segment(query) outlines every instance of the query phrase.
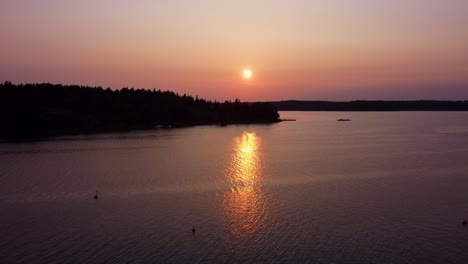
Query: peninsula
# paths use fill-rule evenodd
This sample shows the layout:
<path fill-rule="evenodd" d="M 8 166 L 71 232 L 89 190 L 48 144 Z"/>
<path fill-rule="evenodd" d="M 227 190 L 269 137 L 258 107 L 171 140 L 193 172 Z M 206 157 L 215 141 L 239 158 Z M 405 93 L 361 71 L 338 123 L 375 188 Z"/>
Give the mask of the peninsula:
<path fill-rule="evenodd" d="M 169 91 L 126 88 L 115 90 L 108 88 L 44 83 L 40 84 L 14 84 L 8 81 L 0 85 L 0 138 L 5 139 L 27 138 L 88 133 L 120 131 L 139 129 L 150 129 L 160 127 L 175 127 L 197 125 L 218 125 L 249 123 L 272 123 L 280 121 L 278 113 L 270 103 L 261 102 L 253 103 L 241 102 L 238 98 L 233 102 L 229 101 L 221 102 L 211 101 L 188 95 L 182 95 Z"/>

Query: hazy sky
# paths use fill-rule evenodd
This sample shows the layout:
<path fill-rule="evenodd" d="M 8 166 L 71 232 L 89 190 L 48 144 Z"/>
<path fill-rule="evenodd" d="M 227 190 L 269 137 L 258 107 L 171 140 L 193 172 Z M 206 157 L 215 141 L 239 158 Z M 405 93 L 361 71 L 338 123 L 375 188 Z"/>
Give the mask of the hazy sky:
<path fill-rule="evenodd" d="M 370 99 L 468 99 L 468 0 L 462 0 L 300 0 L 292 1 L 264 0 L 169 0 L 165 1 L 149 0 L 84 0 L 76 1 L 54 0 L 0 0 L 0 81 L 25 82 L 45 82 L 90 85 L 117 88 L 126 86 L 172 90 L 211 99 L 273 100 L 286 99 L 334 100 Z M 247 67 L 253 70 L 252 80 L 244 80 L 240 72 Z"/>

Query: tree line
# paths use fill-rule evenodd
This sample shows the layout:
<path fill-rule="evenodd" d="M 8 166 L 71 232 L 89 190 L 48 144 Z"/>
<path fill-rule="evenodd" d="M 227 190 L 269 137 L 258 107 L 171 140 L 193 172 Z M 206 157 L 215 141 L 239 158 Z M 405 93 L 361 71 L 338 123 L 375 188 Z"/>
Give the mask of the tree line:
<path fill-rule="evenodd" d="M 291 100 L 289 101 L 285 101 L 271 102 L 274 107 L 279 111 L 468 111 L 468 101 L 445 101 L 427 100 L 405 101 L 371 101 L 361 100 L 345 102 L 321 101 L 297 101 Z"/>
<path fill-rule="evenodd" d="M 4 138 L 15 137 L 32 137 L 67 134 L 147 128 L 152 128 L 160 126 L 180 126 L 204 124 L 217 124 L 271 122 L 279 121 L 279 114 L 270 103 L 253 103 L 241 102 L 238 98 L 234 102 L 228 101 L 223 102 L 212 101 L 168 91 L 127 88 L 115 90 L 108 88 L 44 83 L 38 84 L 14 84 L 8 81 L 0 85 L 0 137 Z"/>

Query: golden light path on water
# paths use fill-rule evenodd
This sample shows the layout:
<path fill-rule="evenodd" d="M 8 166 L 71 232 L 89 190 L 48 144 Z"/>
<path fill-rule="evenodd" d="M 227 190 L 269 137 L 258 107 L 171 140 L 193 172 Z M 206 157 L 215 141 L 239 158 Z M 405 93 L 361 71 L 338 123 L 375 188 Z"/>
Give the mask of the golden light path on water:
<path fill-rule="evenodd" d="M 262 189 L 262 185 L 265 176 L 264 171 L 264 163 L 261 139 L 254 133 L 243 132 L 242 136 L 233 138 L 232 151 L 229 162 L 226 169 L 226 178 L 230 186 L 230 190 L 226 191 L 223 195 L 222 209 L 226 217 L 226 224 L 231 234 L 237 237 L 244 237 L 253 234 L 265 225 L 265 221 L 268 216 L 268 208 L 265 195 Z"/>

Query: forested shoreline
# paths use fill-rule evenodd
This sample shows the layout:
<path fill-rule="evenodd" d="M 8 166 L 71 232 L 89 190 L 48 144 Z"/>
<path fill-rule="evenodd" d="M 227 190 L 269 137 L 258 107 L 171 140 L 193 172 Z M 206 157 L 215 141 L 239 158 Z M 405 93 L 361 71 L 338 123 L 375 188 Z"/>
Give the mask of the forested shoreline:
<path fill-rule="evenodd" d="M 248 123 L 271 123 L 279 121 L 279 114 L 270 103 L 259 102 L 255 103 L 241 102 L 238 98 L 233 102 L 229 101 L 221 102 L 211 101 L 188 95 L 180 95 L 171 91 L 125 88 L 114 90 L 108 88 L 44 83 L 38 84 L 14 84 L 8 81 L 0 85 L 0 138 L 6 139 L 13 138 L 25 138 L 87 133 L 119 131 L 138 129 L 150 129 L 160 127 L 177 127 L 181 126 L 219 124 L 217 125 Z"/>
<path fill-rule="evenodd" d="M 279 111 L 468 111 L 468 101 L 452 101 L 430 100 L 395 101 L 385 101 L 381 100 L 375 101 L 362 100 L 350 101 L 345 101 L 341 102 L 337 101 L 308 101 L 291 100 L 287 101 L 283 101 L 269 102 Z"/>

